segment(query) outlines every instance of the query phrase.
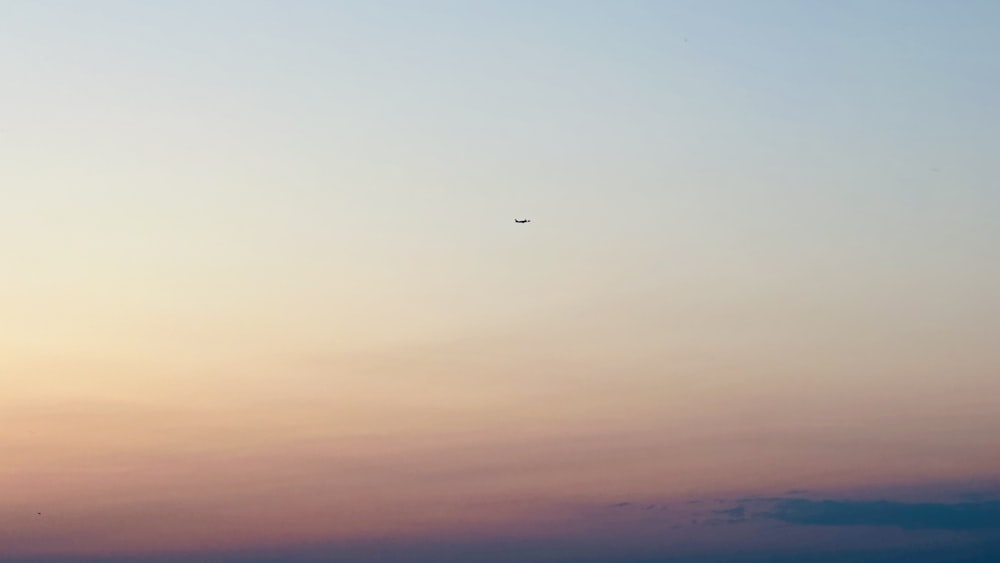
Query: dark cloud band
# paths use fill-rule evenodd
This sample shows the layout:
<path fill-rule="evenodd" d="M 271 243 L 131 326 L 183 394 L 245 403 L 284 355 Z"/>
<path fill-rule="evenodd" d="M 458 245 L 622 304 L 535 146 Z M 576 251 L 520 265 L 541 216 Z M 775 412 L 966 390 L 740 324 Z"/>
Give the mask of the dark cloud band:
<path fill-rule="evenodd" d="M 794 499 L 785 499 L 776 503 L 773 509 L 763 515 L 787 523 L 803 525 L 834 526 L 889 526 L 907 529 L 933 529 L 956 530 L 1000 529 L 1000 501 L 950 503 L 909 503 L 886 501 L 846 501 Z"/>

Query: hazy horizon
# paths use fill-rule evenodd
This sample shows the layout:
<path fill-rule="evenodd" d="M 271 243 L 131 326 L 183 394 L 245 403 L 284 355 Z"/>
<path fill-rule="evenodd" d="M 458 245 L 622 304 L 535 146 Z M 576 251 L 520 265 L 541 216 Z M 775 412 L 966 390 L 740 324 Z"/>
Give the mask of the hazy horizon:
<path fill-rule="evenodd" d="M 441 1 L 8 1 L 1 3 L 0 210 L 0 561 L 489 561 L 700 562 L 778 557 L 927 561 L 990 560 L 1000 541 L 1000 188 L 1000 3 L 985 1 Z"/>

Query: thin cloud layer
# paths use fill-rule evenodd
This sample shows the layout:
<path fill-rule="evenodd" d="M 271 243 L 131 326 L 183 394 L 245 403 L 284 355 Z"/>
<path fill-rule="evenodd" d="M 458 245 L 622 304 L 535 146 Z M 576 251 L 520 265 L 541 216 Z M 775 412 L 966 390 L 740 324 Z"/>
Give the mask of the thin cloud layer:
<path fill-rule="evenodd" d="M 777 502 L 773 510 L 764 516 L 792 524 L 826 526 L 887 526 L 913 530 L 926 529 L 961 530 L 1000 529 L 1000 501 L 948 503 L 910 503 L 887 501 L 849 501 L 794 499 L 785 499 Z"/>
<path fill-rule="evenodd" d="M 1000 527 L 1000 490 L 993 481 L 975 483 L 977 488 L 963 490 L 961 483 L 938 483 L 909 487 L 890 487 L 883 490 L 858 491 L 854 499 L 836 493 L 791 489 L 781 496 L 751 495 L 732 498 L 692 499 L 677 503 L 660 517 L 664 524 L 682 524 L 684 528 L 692 527 L 747 524 L 764 525 L 768 523 L 804 527 L 875 527 L 894 528 L 901 531 L 933 531 L 944 532 L 981 531 L 992 537 Z M 644 511 L 651 499 L 617 503 L 611 507 Z"/>

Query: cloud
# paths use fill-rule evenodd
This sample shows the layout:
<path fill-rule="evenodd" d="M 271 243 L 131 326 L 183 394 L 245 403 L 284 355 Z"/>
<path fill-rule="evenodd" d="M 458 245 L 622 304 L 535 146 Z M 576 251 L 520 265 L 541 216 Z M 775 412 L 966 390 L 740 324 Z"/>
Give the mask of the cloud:
<path fill-rule="evenodd" d="M 771 511 L 762 514 L 762 516 L 791 524 L 823 526 L 887 526 L 913 530 L 921 529 L 966 530 L 1000 529 L 1000 501 L 948 503 L 910 503 L 887 501 L 848 501 L 793 499 L 785 499 L 777 502 Z"/>
<path fill-rule="evenodd" d="M 746 507 L 740 505 L 730 509 L 713 511 L 717 514 L 725 515 L 729 517 L 728 522 L 737 522 L 745 520 L 746 516 Z"/>
<path fill-rule="evenodd" d="M 771 502 L 778 502 L 786 499 L 788 497 L 783 497 L 751 496 L 736 499 L 730 502 L 748 503 Z"/>

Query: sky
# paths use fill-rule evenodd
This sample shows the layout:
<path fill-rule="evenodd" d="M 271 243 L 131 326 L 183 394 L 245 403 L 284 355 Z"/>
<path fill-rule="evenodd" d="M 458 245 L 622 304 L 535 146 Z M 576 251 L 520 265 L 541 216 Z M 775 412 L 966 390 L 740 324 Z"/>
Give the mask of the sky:
<path fill-rule="evenodd" d="M 686 563 L 784 561 L 986 561 L 1000 553 L 1000 246 L 1000 104 L 1000 3 L 983 0 L 539 1 L 113 1 L 3 0 L 0 14 L 0 563 L 268 561 Z"/>

